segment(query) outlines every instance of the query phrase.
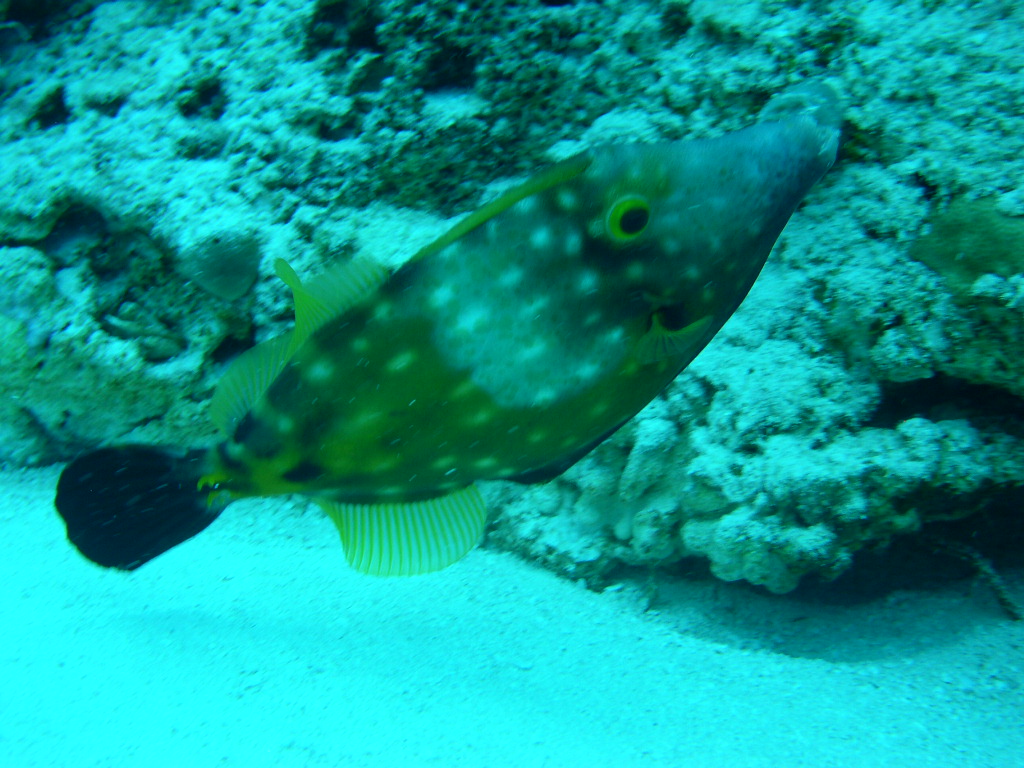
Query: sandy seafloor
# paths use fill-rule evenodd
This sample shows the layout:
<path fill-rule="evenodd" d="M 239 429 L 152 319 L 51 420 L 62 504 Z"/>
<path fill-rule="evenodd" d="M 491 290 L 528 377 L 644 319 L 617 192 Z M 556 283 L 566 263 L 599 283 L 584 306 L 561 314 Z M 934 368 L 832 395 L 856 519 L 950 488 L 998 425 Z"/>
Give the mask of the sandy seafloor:
<path fill-rule="evenodd" d="M 749 587 L 696 579 L 662 582 L 650 611 L 645 585 L 628 583 L 600 595 L 509 555 L 481 549 L 442 573 L 409 579 L 373 579 L 346 568 L 331 525 L 320 514 L 296 514 L 286 502 L 236 504 L 208 532 L 131 574 L 107 572 L 86 562 L 67 545 L 51 503 L 56 470 L 25 470 L 1 475 L 3 528 L 0 735 L 0 762 L 6 766 L 622 766 L 992 766 L 1024 766 L 1022 643 L 1019 624 L 1008 621 L 987 591 L 953 579 L 924 590 L 894 590 L 863 600 L 763 595 Z M 1009 573 L 1013 589 L 1022 587 L 1021 573 Z"/>

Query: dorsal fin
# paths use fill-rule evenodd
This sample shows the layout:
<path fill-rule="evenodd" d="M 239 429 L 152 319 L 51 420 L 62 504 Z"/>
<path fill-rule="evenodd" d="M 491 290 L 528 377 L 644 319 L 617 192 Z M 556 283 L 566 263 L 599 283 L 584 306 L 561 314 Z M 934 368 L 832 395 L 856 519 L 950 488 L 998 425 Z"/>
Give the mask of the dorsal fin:
<path fill-rule="evenodd" d="M 593 160 L 590 152 L 583 152 L 559 162 L 502 194 L 494 200 L 484 205 L 460 221 L 443 235 L 416 253 L 409 261 L 412 262 L 426 257 L 443 249 L 466 234 L 525 198 L 543 191 L 570 180 L 583 173 Z"/>
<path fill-rule="evenodd" d="M 291 343 L 291 351 L 299 347 L 311 334 L 331 320 L 341 315 L 373 294 L 385 281 L 390 273 L 386 267 L 368 260 L 356 260 L 335 265 L 309 281 L 303 282 L 291 266 L 281 258 L 275 262 L 275 273 L 292 290 L 295 307 L 296 321 Z"/>
<path fill-rule="evenodd" d="M 290 356 L 292 333 L 289 332 L 254 346 L 235 359 L 218 383 L 210 404 L 210 416 L 216 427 L 226 436 L 233 434 L 235 425 L 252 407 L 257 400 L 262 396 L 284 368 Z"/>

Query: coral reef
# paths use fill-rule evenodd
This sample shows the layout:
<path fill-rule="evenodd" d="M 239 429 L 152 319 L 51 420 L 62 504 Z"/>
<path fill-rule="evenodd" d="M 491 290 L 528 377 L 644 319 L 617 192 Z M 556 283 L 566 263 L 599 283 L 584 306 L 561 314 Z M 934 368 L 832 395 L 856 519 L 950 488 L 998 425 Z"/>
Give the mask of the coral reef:
<path fill-rule="evenodd" d="M 805 574 L 835 575 L 849 567 L 857 551 L 979 509 L 986 492 L 1018 492 L 1024 482 L 1024 281 L 1019 245 L 1024 199 L 1018 125 L 1024 99 L 1019 83 L 1020 4 L 868 1 L 861 4 L 675 0 L 660 3 L 269 0 L 265 2 L 10 2 L 0 4 L 0 323 L 1 459 L 15 464 L 46 463 L 113 439 L 202 444 L 207 435 L 205 401 L 226 360 L 289 323 L 285 290 L 270 277 L 273 260 L 283 256 L 307 273 L 357 252 L 398 264 L 445 226 L 441 218 L 470 210 L 515 178 L 590 143 L 710 136 L 747 125 L 774 92 L 810 77 L 823 77 L 846 96 L 846 142 L 840 162 L 795 217 L 746 303 L 698 360 L 648 409 L 561 478 L 544 486 L 491 485 L 485 490 L 499 508 L 490 540 L 597 584 L 621 563 L 648 566 L 706 557 L 717 575 L 787 591 Z"/>

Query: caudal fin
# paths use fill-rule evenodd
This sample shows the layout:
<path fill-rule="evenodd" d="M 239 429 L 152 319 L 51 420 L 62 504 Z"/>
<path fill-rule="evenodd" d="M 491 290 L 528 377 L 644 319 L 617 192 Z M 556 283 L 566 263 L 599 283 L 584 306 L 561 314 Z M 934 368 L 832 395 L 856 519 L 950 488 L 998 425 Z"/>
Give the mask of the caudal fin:
<path fill-rule="evenodd" d="M 150 446 L 122 446 L 101 449 L 78 457 L 65 468 L 58 481 L 55 505 L 66 525 L 68 538 L 85 557 L 102 566 L 126 570 L 132 570 L 197 534 L 216 519 L 224 505 L 208 504 L 209 491 L 198 491 L 204 452 L 194 451 L 184 454 Z"/>

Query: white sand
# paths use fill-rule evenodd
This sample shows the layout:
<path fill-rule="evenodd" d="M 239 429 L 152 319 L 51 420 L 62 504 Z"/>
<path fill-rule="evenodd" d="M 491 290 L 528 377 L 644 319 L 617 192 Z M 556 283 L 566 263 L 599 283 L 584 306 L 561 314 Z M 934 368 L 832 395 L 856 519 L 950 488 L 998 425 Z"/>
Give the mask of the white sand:
<path fill-rule="evenodd" d="M 4 473 L 2 591 L 0 765 L 7 766 L 599 766 L 1024 766 L 1024 627 L 1007 621 L 983 589 L 969 593 L 959 584 L 934 594 L 897 593 L 876 604 L 820 605 L 761 595 L 747 588 L 695 580 L 663 585 L 656 612 L 644 613 L 634 586 L 598 595 L 504 554 L 481 550 L 441 574 L 399 581 L 362 577 L 346 569 L 330 522 L 283 502 L 238 504 L 203 535 L 129 575 L 101 570 L 72 552 L 50 503 L 56 470 Z"/>

